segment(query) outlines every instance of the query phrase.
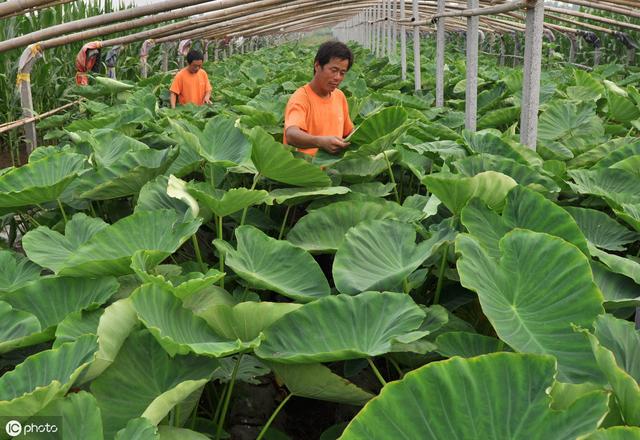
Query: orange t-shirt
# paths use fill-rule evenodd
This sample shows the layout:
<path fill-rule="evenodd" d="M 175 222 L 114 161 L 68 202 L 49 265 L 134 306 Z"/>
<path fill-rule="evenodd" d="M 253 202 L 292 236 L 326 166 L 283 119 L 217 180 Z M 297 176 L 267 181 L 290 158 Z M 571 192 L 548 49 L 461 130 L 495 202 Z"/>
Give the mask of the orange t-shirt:
<path fill-rule="evenodd" d="M 209 82 L 207 73 L 203 69 L 199 69 L 195 74 L 188 71 L 188 68 L 182 68 L 176 75 L 170 88 L 170 91 L 178 95 L 178 103 L 182 105 L 189 103 L 192 103 L 198 105 L 203 105 L 206 92 L 211 91 L 212 88 Z"/>
<path fill-rule="evenodd" d="M 338 89 L 332 92 L 328 98 L 323 98 L 317 95 L 308 84 L 295 91 L 288 101 L 285 111 L 285 115 L 283 143 L 287 144 L 286 133 L 287 127 L 297 126 L 302 130 L 314 136 L 337 136 L 342 138 L 348 135 L 353 129 L 353 124 L 350 119 L 347 100 L 343 92 Z M 297 149 L 306 154 L 315 155 L 318 148 Z"/>

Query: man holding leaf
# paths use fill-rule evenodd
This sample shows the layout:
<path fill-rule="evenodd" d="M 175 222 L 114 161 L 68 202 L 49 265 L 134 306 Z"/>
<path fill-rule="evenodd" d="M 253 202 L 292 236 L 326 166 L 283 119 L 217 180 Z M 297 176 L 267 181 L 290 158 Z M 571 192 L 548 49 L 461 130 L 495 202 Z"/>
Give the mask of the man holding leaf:
<path fill-rule="evenodd" d="M 336 155 L 350 144 L 343 139 L 353 131 L 353 124 L 350 118 L 347 100 L 344 94 L 338 87 L 353 64 L 353 54 L 345 44 L 337 41 L 328 41 L 321 45 L 314 59 L 314 77 L 309 83 L 296 90 L 290 98 L 285 109 L 284 143 L 298 147 L 298 151 L 314 156 L 319 148 Z"/>

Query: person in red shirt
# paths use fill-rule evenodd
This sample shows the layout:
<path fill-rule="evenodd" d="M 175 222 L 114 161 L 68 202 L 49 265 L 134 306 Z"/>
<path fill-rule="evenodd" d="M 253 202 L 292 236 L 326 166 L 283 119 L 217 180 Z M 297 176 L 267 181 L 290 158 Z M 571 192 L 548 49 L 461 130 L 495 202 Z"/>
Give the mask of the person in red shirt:
<path fill-rule="evenodd" d="M 333 154 L 337 153 L 350 144 L 343 139 L 353 131 L 353 124 L 350 118 L 347 100 L 344 94 L 338 87 L 353 64 L 353 54 L 345 44 L 337 41 L 328 41 L 321 45 L 314 59 L 314 77 L 309 83 L 295 91 L 288 101 L 285 111 L 285 117 L 283 143 L 298 147 L 299 151 L 314 156 L 319 148 Z"/>
<path fill-rule="evenodd" d="M 202 69 L 203 59 L 203 55 L 200 51 L 192 50 L 187 55 L 187 61 L 188 65 L 177 73 L 170 88 L 170 102 L 171 108 L 175 108 L 177 102 L 182 105 L 189 103 L 197 105 L 210 104 L 210 100 L 212 88 L 206 72 Z"/>

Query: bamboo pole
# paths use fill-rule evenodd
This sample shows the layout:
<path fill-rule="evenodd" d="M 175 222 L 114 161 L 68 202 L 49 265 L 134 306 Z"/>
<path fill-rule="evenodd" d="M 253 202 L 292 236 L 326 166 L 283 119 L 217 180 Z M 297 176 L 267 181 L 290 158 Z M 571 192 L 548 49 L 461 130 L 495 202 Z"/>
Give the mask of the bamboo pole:
<path fill-rule="evenodd" d="M 41 114 L 3 124 L 0 127 L 0 133 L 2 133 L 18 128 L 22 126 L 48 117 L 61 111 L 71 107 L 81 102 L 83 98 L 77 100 L 54 109 Z"/>
<path fill-rule="evenodd" d="M 9 0 L 3 3 L 0 3 L 0 19 L 16 13 L 22 13 L 28 10 L 34 10 L 43 8 L 48 7 L 51 3 L 55 3 L 55 0 Z"/>
<path fill-rule="evenodd" d="M 11 13 L 1 17 L 0 18 L 5 19 L 21 15 L 24 15 L 38 11 L 42 9 L 48 8 L 68 3 L 75 1 L 76 0 L 56 0 L 50 1 L 46 4 L 41 6 L 36 6 L 29 8 L 22 9 L 18 11 Z M 4 4 L 6 3 L 1 3 Z"/>
<path fill-rule="evenodd" d="M 609 18 L 605 17 L 601 17 L 586 13 L 564 9 L 552 7 L 547 6 L 545 9 L 551 12 L 563 14 L 586 19 L 593 20 L 619 27 L 630 29 L 636 31 L 640 31 L 640 25 L 629 23 L 622 22 Z"/>

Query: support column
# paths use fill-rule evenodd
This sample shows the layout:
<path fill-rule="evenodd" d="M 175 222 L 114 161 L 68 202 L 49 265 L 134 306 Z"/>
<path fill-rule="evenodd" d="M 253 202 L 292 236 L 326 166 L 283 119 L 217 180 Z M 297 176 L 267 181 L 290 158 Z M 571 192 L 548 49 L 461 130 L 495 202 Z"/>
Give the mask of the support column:
<path fill-rule="evenodd" d="M 148 78 L 148 62 L 149 51 L 156 45 L 155 40 L 151 39 L 146 39 L 142 44 L 140 50 L 140 56 L 141 78 Z"/>
<path fill-rule="evenodd" d="M 500 42 L 500 49 L 499 64 L 500 66 L 504 66 L 505 62 L 506 50 L 504 38 L 505 38 L 505 34 L 501 34 L 500 37 L 499 44 Z"/>
<path fill-rule="evenodd" d="M 394 0 L 389 0 L 388 17 L 389 19 L 388 24 L 390 36 L 388 44 L 388 53 L 389 57 L 396 54 L 397 47 L 396 24 L 394 20 L 396 17 L 395 13 L 396 11 L 395 5 L 396 1 Z"/>
<path fill-rule="evenodd" d="M 568 33 L 567 36 L 568 37 L 570 41 L 569 62 L 570 63 L 575 63 L 577 51 L 577 39 L 574 33 Z"/>
<path fill-rule="evenodd" d="M 446 42 L 445 37 L 445 17 L 440 17 L 437 22 L 437 33 L 436 38 L 437 42 L 436 53 L 436 107 L 444 107 L 444 72 L 445 50 L 445 46 Z M 437 14 L 444 13 L 445 9 L 445 0 L 438 0 L 437 7 Z"/>
<path fill-rule="evenodd" d="M 400 27 L 400 33 L 401 55 L 401 77 L 403 81 L 406 80 L 407 63 L 406 42 L 406 28 L 403 24 Z M 405 0 L 400 0 L 400 19 L 403 20 L 406 18 L 405 4 Z"/>
<path fill-rule="evenodd" d="M 477 105 L 478 61 L 478 42 L 479 16 L 467 17 L 466 50 L 467 55 L 466 60 L 466 81 L 465 128 L 470 131 L 475 132 L 476 130 Z M 479 7 L 479 0 L 467 0 L 467 8 L 472 9 Z"/>
<path fill-rule="evenodd" d="M 167 73 L 168 69 L 168 60 L 169 52 L 171 48 L 171 43 L 162 43 L 162 71 Z"/>
<path fill-rule="evenodd" d="M 376 34 L 375 43 L 376 41 L 375 49 L 376 47 L 375 53 L 377 57 L 382 56 L 382 52 L 381 48 L 382 44 L 382 22 L 380 21 L 382 18 L 382 4 L 377 4 L 376 7 L 376 17 L 375 22 L 376 30 Z"/>
<path fill-rule="evenodd" d="M 520 53 L 520 41 L 518 37 L 518 33 L 515 31 L 513 32 L 514 38 L 514 49 L 512 62 L 512 66 L 515 67 L 517 63 L 518 57 Z"/>
<path fill-rule="evenodd" d="M 30 76 L 33 66 L 37 60 L 43 56 L 43 50 L 40 44 L 36 43 L 28 46 L 23 52 L 19 60 L 16 83 L 20 93 L 22 112 L 23 118 L 29 118 L 35 116 L 33 106 Z M 30 154 L 37 146 L 37 137 L 35 120 L 24 125 L 25 139 L 27 146 L 27 153 Z"/>
<path fill-rule="evenodd" d="M 520 142 L 525 145 L 534 150 L 536 149 L 537 132 L 540 86 L 541 65 L 542 57 L 542 43 L 544 24 L 544 0 L 536 0 L 534 4 L 526 10 L 526 26 L 523 83 L 520 129 Z"/>
<path fill-rule="evenodd" d="M 421 78 L 420 45 L 420 33 L 419 26 L 414 25 L 413 30 L 413 38 L 414 60 L 414 90 L 417 91 L 421 90 Z M 414 23 L 419 21 L 418 0 L 412 0 L 412 12 L 413 18 Z"/>

